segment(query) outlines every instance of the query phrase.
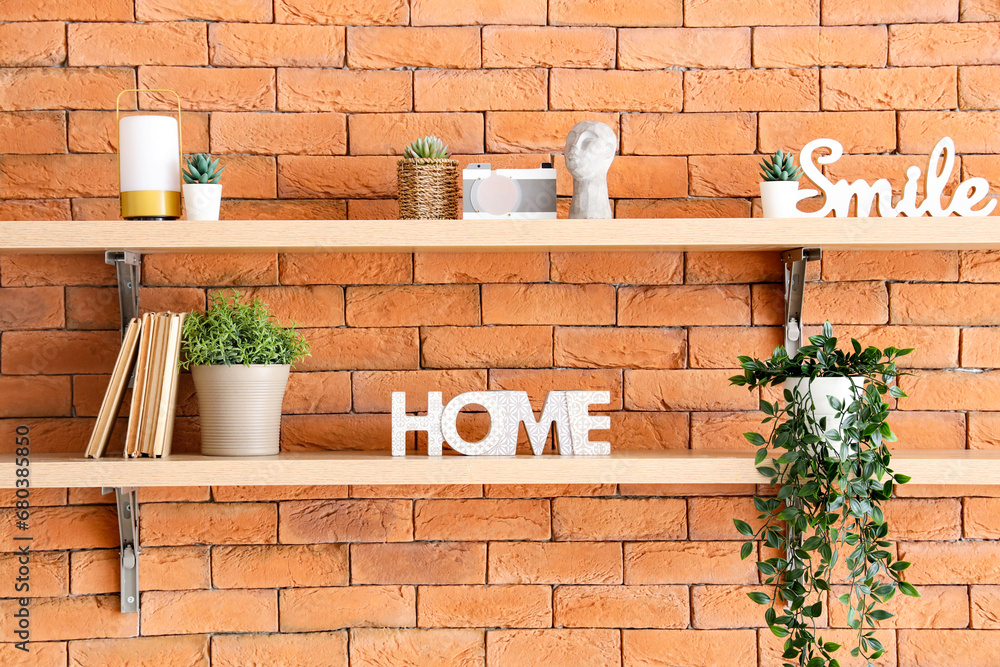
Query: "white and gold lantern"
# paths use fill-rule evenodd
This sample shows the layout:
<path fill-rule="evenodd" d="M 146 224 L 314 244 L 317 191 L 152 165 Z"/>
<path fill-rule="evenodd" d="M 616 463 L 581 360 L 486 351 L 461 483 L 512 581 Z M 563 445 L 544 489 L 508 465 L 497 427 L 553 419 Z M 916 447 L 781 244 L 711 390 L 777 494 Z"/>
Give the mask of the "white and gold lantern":
<path fill-rule="evenodd" d="M 166 220 L 179 218 L 181 213 L 181 113 L 179 96 L 173 90 L 127 90 L 120 92 L 116 106 L 116 119 L 118 131 L 119 175 L 121 214 L 123 218 L 133 220 Z M 153 92 L 173 94 L 177 99 L 177 118 L 158 115 L 136 115 L 120 117 L 120 96 L 132 92 Z"/>

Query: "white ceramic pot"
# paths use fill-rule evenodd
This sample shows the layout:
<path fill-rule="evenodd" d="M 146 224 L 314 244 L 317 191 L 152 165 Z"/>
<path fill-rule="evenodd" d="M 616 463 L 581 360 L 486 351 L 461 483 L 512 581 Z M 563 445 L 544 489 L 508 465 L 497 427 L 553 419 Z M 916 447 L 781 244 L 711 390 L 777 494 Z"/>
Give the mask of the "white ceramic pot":
<path fill-rule="evenodd" d="M 199 183 L 191 184 L 184 183 L 182 187 L 187 220 L 193 221 L 215 221 L 219 220 L 222 186 L 221 184 L 203 184 Z"/>
<path fill-rule="evenodd" d="M 761 198 L 764 218 L 786 218 L 801 217 L 801 212 L 796 208 L 799 200 L 798 181 L 766 181 L 760 183 Z"/>
<path fill-rule="evenodd" d="M 278 453 L 282 402 L 290 372 L 290 365 L 204 365 L 192 367 L 192 374 L 199 402 L 202 448 L 202 454 L 216 456 L 274 455 Z"/>
<path fill-rule="evenodd" d="M 860 389 L 864 387 L 864 377 L 858 376 L 851 377 L 821 377 L 813 379 L 810 384 L 809 378 L 789 378 L 783 384 L 783 388 L 794 392 L 797 387 L 800 394 L 810 393 L 814 409 L 814 417 L 818 423 L 821 418 L 826 417 L 826 430 L 835 429 L 839 430 L 842 419 L 836 415 L 837 411 L 830 403 L 829 396 L 837 398 L 842 404 L 847 405 L 855 399 L 852 385 Z M 829 455 L 839 458 L 839 443 L 828 444 Z M 817 431 L 816 435 L 825 438 L 824 434 Z"/>

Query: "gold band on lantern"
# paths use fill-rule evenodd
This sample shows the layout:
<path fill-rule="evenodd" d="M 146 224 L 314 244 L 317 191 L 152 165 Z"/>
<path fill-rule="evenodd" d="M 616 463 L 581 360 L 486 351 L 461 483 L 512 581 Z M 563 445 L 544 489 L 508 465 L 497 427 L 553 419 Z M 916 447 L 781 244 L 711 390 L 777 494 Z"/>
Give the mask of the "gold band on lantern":
<path fill-rule="evenodd" d="M 179 166 L 181 171 L 179 182 L 183 183 L 183 164 L 182 113 L 179 95 L 173 89 L 127 89 L 120 92 L 116 99 L 116 130 L 117 142 L 116 151 L 118 158 L 118 176 L 121 212 L 122 218 L 139 217 L 168 217 L 179 218 L 181 214 L 181 199 L 179 191 L 136 191 L 125 193 L 121 191 L 121 163 L 120 128 L 120 100 L 125 93 L 136 93 L 136 106 L 138 111 L 138 94 L 143 92 L 150 93 L 170 93 L 177 99 L 178 141 Z"/>

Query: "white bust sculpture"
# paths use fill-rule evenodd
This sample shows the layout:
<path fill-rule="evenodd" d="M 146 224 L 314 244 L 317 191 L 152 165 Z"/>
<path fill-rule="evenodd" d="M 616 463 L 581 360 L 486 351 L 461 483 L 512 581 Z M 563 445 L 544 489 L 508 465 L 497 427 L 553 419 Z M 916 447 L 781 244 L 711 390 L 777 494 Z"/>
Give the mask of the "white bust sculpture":
<path fill-rule="evenodd" d="M 566 166 L 573 179 L 573 196 L 569 215 L 570 219 L 611 219 L 612 215 L 607 186 L 607 173 L 615 157 L 618 141 L 614 131 L 606 124 L 596 121 L 584 121 L 574 125 L 567 137 L 564 154 Z"/>

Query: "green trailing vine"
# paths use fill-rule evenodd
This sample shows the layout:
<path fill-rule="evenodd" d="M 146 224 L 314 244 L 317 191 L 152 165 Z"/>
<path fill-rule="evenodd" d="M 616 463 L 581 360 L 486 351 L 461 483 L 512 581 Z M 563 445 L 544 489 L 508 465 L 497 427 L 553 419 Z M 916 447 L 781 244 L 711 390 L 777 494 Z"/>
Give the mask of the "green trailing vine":
<path fill-rule="evenodd" d="M 204 313 L 194 312 L 186 317 L 183 327 L 183 351 L 181 367 L 186 369 L 193 365 L 209 365 L 296 364 L 309 354 L 309 344 L 293 325 L 288 327 L 281 326 L 265 304 L 258 297 L 249 302 L 242 300 L 243 295 L 234 289 L 227 293 L 217 292 L 209 294 L 208 308 Z"/>
<path fill-rule="evenodd" d="M 784 667 L 840 667 L 834 655 L 841 645 L 823 640 L 815 621 L 822 616 L 834 566 L 842 559 L 846 561 L 849 591 L 837 598 L 847 607 L 847 625 L 858 633 L 856 644 L 849 653 L 871 664 L 885 652 L 876 635 L 876 624 L 894 616 L 880 607 L 897 592 L 918 597 L 918 591 L 901 577 L 911 563 L 894 560 L 881 503 L 892 496 L 893 485 L 906 483 L 910 478 L 890 470 L 891 453 L 885 444 L 896 440 L 886 420 L 890 411 L 883 397 L 901 398 L 906 395 L 891 382 L 899 375 L 895 359 L 910 353 L 912 349 L 866 347 L 851 339 L 851 352 L 838 349 L 829 321 L 820 335 L 814 336 L 791 358 L 781 346 L 766 360 L 738 356 L 743 373 L 730 378 L 732 384 L 754 389 L 781 385 L 786 379 L 808 378 L 808 384 L 821 377 L 863 377 L 863 384 L 852 384 L 851 398 L 844 403 L 831 395 L 830 404 L 836 413 L 828 427 L 827 418 L 816 414 L 811 391 L 785 388 L 782 401 L 760 402 L 770 434 L 744 433 L 745 438 L 758 448 L 754 462 L 759 472 L 778 490 L 775 497 L 753 497 L 761 527 L 756 530 L 746 521 L 733 519 L 738 532 L 750 539 L 740 549 L 743 560 L 754 553 L 754 540 L 781 554 L 756 563 L 770 592 L 749 592 L 749 598 L 766 607 L 765 621 L 773 634 L 784 639 Z"/>

